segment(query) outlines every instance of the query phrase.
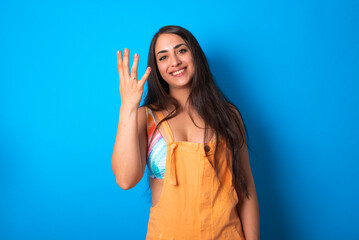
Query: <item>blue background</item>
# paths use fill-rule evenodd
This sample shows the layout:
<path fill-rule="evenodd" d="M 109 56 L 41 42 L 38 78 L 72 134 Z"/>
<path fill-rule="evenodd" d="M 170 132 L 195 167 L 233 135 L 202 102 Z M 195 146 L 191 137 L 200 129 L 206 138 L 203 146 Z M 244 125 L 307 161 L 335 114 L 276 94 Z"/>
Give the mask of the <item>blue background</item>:
<path fill-rule="evenodd" d="M 91 1 L 1 1 L 0 6 L 0 159 L 0 239 L 145 239 L 151 199 L 145 172 L 144 177 L 136 187 L 126 191 L 117 186 L 111 167 L 111 157 L 117 128 L 120 103 L 118 75 L 116 63 L 116 51 L 129 47 L 132 56 L 136 51 L 140 56 L 139 76 L 144 72 L 151 38 L 161 26 L 173 24 L 188 28 L 198 40 L 207 56 L 213 73 L 220 88 L 240 109 L 248 129 L 251 163 L 259 199 L 262 239 L 359 239 L 358 227 L 359 207 L 358 165 L 359 155 L 358 107 L 359 53 L 359 2 L 354 0 L 238 1 L 183 1 L 156 2 L 106 1 L 101 2 Z"/>

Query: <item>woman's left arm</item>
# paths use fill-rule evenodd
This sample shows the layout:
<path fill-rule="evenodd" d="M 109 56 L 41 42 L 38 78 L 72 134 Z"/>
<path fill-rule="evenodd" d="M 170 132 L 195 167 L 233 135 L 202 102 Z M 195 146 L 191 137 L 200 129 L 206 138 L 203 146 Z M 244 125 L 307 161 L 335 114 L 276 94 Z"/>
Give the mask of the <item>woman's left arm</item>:
<path fill-rule="evenodd" d="M 249 199 L 244 197 L 237 205 L 237 209 L 241 220 L 244 234 L 246 240 L 260 240 L 260 230 L 259 211 L 259 207 L 258 202 L 255 185 L 251 170 L 248 153 L 246 142 L 242 147 L 240 151 L 241 158 L 242 162 L 242 168 L 246 174 Z"/>
<path fill-rule="evenodd" d="M 238 201 L 237 207 L 238 213 L 240 217 L 242 224 L 243 231 L 246 240 L 260 240 L 260 226 L 259 207 L 258 202 L 255 185 L 251 169 L 250 164 L 247 145 L 247 141 L 245 135 L 245 130 L 243 120 L 237 109 L 232 105 L 232 109 L 235 113 L 240 121 L 241 127 L 243 131 L 244 135 L 244 143 L 239 152 L 241 161 L 241 166 L 247 179 L 247 184 L 249 199 L 244 197 Z"/>

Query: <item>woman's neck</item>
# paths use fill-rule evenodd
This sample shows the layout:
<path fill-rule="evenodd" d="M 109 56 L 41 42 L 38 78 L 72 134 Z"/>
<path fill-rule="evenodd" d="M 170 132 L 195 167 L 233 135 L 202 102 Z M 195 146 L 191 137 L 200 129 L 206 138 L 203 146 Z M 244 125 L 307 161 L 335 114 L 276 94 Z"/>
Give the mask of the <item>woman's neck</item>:
<path fill-rule="evenodd" d="M 181 110 L 187 109 L 188 107 L 188 103 L 186 107 L 186 102 L 188 98 L 190 93 L 190 89 L 188 88 L 175 88 L 177 89 L 170 88 L 170 95 L 177 100 L 180 105 Z"/>

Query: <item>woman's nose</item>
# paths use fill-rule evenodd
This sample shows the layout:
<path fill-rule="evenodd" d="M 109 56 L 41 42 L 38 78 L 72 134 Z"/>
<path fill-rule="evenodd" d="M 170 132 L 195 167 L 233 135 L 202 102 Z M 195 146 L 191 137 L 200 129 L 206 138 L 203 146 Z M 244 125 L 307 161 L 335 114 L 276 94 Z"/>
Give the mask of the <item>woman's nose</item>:
<path fill-rule="evenodd" d="M 171 58 L 171 62 L 172 66 L 177 66 L 181 64 L 181 62 L 177 55 L 173 55 L 172 60 Z"/>

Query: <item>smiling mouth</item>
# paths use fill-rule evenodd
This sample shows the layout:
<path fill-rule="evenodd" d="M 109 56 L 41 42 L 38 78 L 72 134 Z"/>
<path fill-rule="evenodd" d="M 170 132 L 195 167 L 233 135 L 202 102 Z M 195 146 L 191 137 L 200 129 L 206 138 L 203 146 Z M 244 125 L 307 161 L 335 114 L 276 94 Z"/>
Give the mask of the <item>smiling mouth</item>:
<path fill-rule="evenodd" d="M 184 72 L 186 68 L 182 68 L 184 69 L 181 69 L 172 73 L 171 74 L 171 75 L 176 76 Z"/>

